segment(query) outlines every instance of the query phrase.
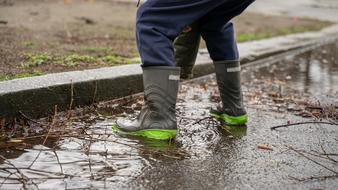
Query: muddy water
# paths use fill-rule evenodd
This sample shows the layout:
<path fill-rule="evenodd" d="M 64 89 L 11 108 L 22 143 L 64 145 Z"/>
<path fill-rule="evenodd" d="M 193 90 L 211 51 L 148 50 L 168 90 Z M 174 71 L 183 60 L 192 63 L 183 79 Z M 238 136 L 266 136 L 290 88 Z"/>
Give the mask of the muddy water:
<path fill-rule="evenodd" d="M 23 184 L 29 189 L 337 189 L 338 179 L 330 177 L 338 170 L 337 158 L 338 148 L 338 127 L 333 125 L 313 124 L 294 126 L 273 131 L 269 127 L 289 122 L 312 121 L 314 118 L 304 118 L 288 110 L 295 102 L 289 102 L 291 98 L 299 100 L 338 106 L 338 42 L 294 56 L 289 56 L 270 65 L 246 66 L 242 72 L 244 96 L 250 119 L 247 127 L 222 129 L 218 122 L 208 118 L 208 110 L 219 101 L 216 82 L 213 75 L 182 84 L 177 106 L 177 113 L 179 124 L 179 134 L 175 142 L 163 142 L 132 138 L 116 135 L 110 129 L 117 116 L 135 116 L 140 105 L 139 98 L 132 100 L 124 109 L 129 112 L 112 116 L 104 109 L 98 109 L 99 114 L 84 120 L 73 120 L 68 126 L 84 129 L 82 135 L 61 138 L 43 146 L 37 143 L 19 152 L 7 152 L 1 151 L 1 155 L 11 158 L 7 162 L 3 161 L 0 166 L 0 189 L 19 189 Z M 260 145 L 269 146 L 272 150 L 259 149 Z M 321 155 L 327 153 L 336 154 L 328 157 Z M 312 159 L 326 167 L 313 163 Z M 20 172 L 13 169 L 13 164 Z M 319 180 L 310 178 L 324 178 Z"/>

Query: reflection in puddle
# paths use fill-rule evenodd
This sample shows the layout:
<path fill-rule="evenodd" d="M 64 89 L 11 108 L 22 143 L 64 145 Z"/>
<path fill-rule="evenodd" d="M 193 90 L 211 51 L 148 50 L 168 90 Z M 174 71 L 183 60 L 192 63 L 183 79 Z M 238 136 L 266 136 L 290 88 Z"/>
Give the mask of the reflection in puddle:
<path fill-rule="evenodd" d="M 333 95 L 338 92 L 338 49 L 337 47 L 338 43 L 334 43 L 326 46 L 327 47 L 306 52 L 300 55 L 287 57 L 287 58 L 275 64 L 268 67 L 264 67 L 259 69 L 249 68 L 243 71 L 244 80 L 251 80 L 247 78 L 249 75 L 253 79 L 269 79 L 274 78 L 279 80 L 283 80 L 293 88 L 298 90 L 302 92 L 308 93 L 316 96 L 319 95 Z"/>
<path fill-rule="evenodd" d="M 108 188 L 112 186 L 121 185 L 129 180 L 133 179 L 138 176 L 142 169 L 149 165 L 147 161 L 139 155 L 138 142 L 134 140 L 118 138 L 111 132 L 110 127 L 102 127 L 100 122 L 92 127 L 94 130 L 88 129 L 88 137 L 74 137 L 62 139 L 58 142 L 58 146 L 55 150 L 39 145 L 34 146 L 33 148 L 28 150 L 16 159 L 11 159 L 0 166 L 2 168 L 9 168 L 13 165 L 21 171 L 22 175 L 9 175 L 13 172 L 15 173 L 16 169 L 7 169 L 0 172 L 0 177 L 5 177 L 9 176 L 2 187 L 6 189 L 17 189 L 22 182 L 14 179 L 29 178 L 25 182 L 28 188 L 37 189 L 48 189 L 53 188 L 57 189 L 78 188 L 90 188 L 94 186 L 97 188 Z"/>

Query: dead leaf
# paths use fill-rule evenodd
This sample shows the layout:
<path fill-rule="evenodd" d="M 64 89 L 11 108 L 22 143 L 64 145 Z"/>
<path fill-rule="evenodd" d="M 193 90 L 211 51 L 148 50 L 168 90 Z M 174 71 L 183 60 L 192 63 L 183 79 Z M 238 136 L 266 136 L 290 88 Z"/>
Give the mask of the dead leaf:
<path fill-rule="evenodd" d="M 72 0 L 64 0 L 64 4 L 68 4 L 72 3 Z"/>
<path fill-rule="evenodd" d="M 259 144 L 258 143 L 257 148 L 260 149 L 266 150 L 273 151 L 273 148 L 268 145 L 264 144 Z"/>

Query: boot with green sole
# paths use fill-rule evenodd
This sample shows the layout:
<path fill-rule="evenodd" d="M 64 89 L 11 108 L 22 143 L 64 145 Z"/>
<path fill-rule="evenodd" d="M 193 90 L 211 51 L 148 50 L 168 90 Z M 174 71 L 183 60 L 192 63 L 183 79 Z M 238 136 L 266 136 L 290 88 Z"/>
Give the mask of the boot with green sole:
<path fill-rule="evenodd" d="M 240 70 L 240 62 L 236 60 L 231 60 L 227 61 L 222 61 L 214 62 L 217 82 L 219 89 L 221 100 L 223 104 L 215 109 L 211 109 L 210 115 L 214 117 L 225 125 L 235 126 L 238 125 L 244 125 L 248 122 L 248 117 L 245 109 L 243 105 L 243 97 L 241 87 Z"/>
<path fill-rule="evenodd" d="M 141 111 L 136 120 L 118 119 L 113 127 L 113 130 L 121 134 L 144 137 L 152 139 L 165 140 L 169 140 L 175 138 L 177 133 L 177 122 L 175 113 L 175 109 L 180 77 L 180 67 L 155 66 L 150 67 L 144 67 L 143 70 L 144 98 L 145 103 Z"/>

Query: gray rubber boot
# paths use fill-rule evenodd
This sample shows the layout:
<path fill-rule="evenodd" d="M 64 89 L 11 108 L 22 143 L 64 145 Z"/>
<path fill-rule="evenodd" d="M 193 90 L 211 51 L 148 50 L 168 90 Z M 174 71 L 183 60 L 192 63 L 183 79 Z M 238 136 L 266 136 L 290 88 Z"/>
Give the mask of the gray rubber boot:
<path fill-rule="evenodd" d="M 180 77 L 180 67 L 173 67 L 159 66 L 157 67 L 144 67 L 143 70 L 144 97 L 145 103 L 141 111 L 136 120 L 132 121 L 128 120 L 120 119 L 116 121 L 115 129 L 126 134 L 134 135 L 163 140 L 174 138 L 176 136 L 177 128 L 177 122 L 175 113 L 175 109 Z"/>
<path fill-rule="evenodd" d="M 188 79 L 193 78 L 193 67 L 194 67 L 198 52 L 201 39 L 201 35 L 199 29 L 198 22 L 196 22 L 191 25 L 192 30 L 190 32 L 182 33 L 175 39 L 174 43 L 175 57 L 176 65 L 181 68 L 181 78 L 184 79 Z"/>
<path fill-rule="evenodd" d="M 222 102 L 222 106 L 215 109 L 211 110 L 211 114 L 226 124 L 231 125 L 244 125 L 247 121 L 247 114 L 243 104 L 243 97 L 241 87 L 240 70 L 241 70 L 240 66 L 240 62 L 235 60 L 236 61 L 224 61 L 214 62 L 217 81 Z"/>

